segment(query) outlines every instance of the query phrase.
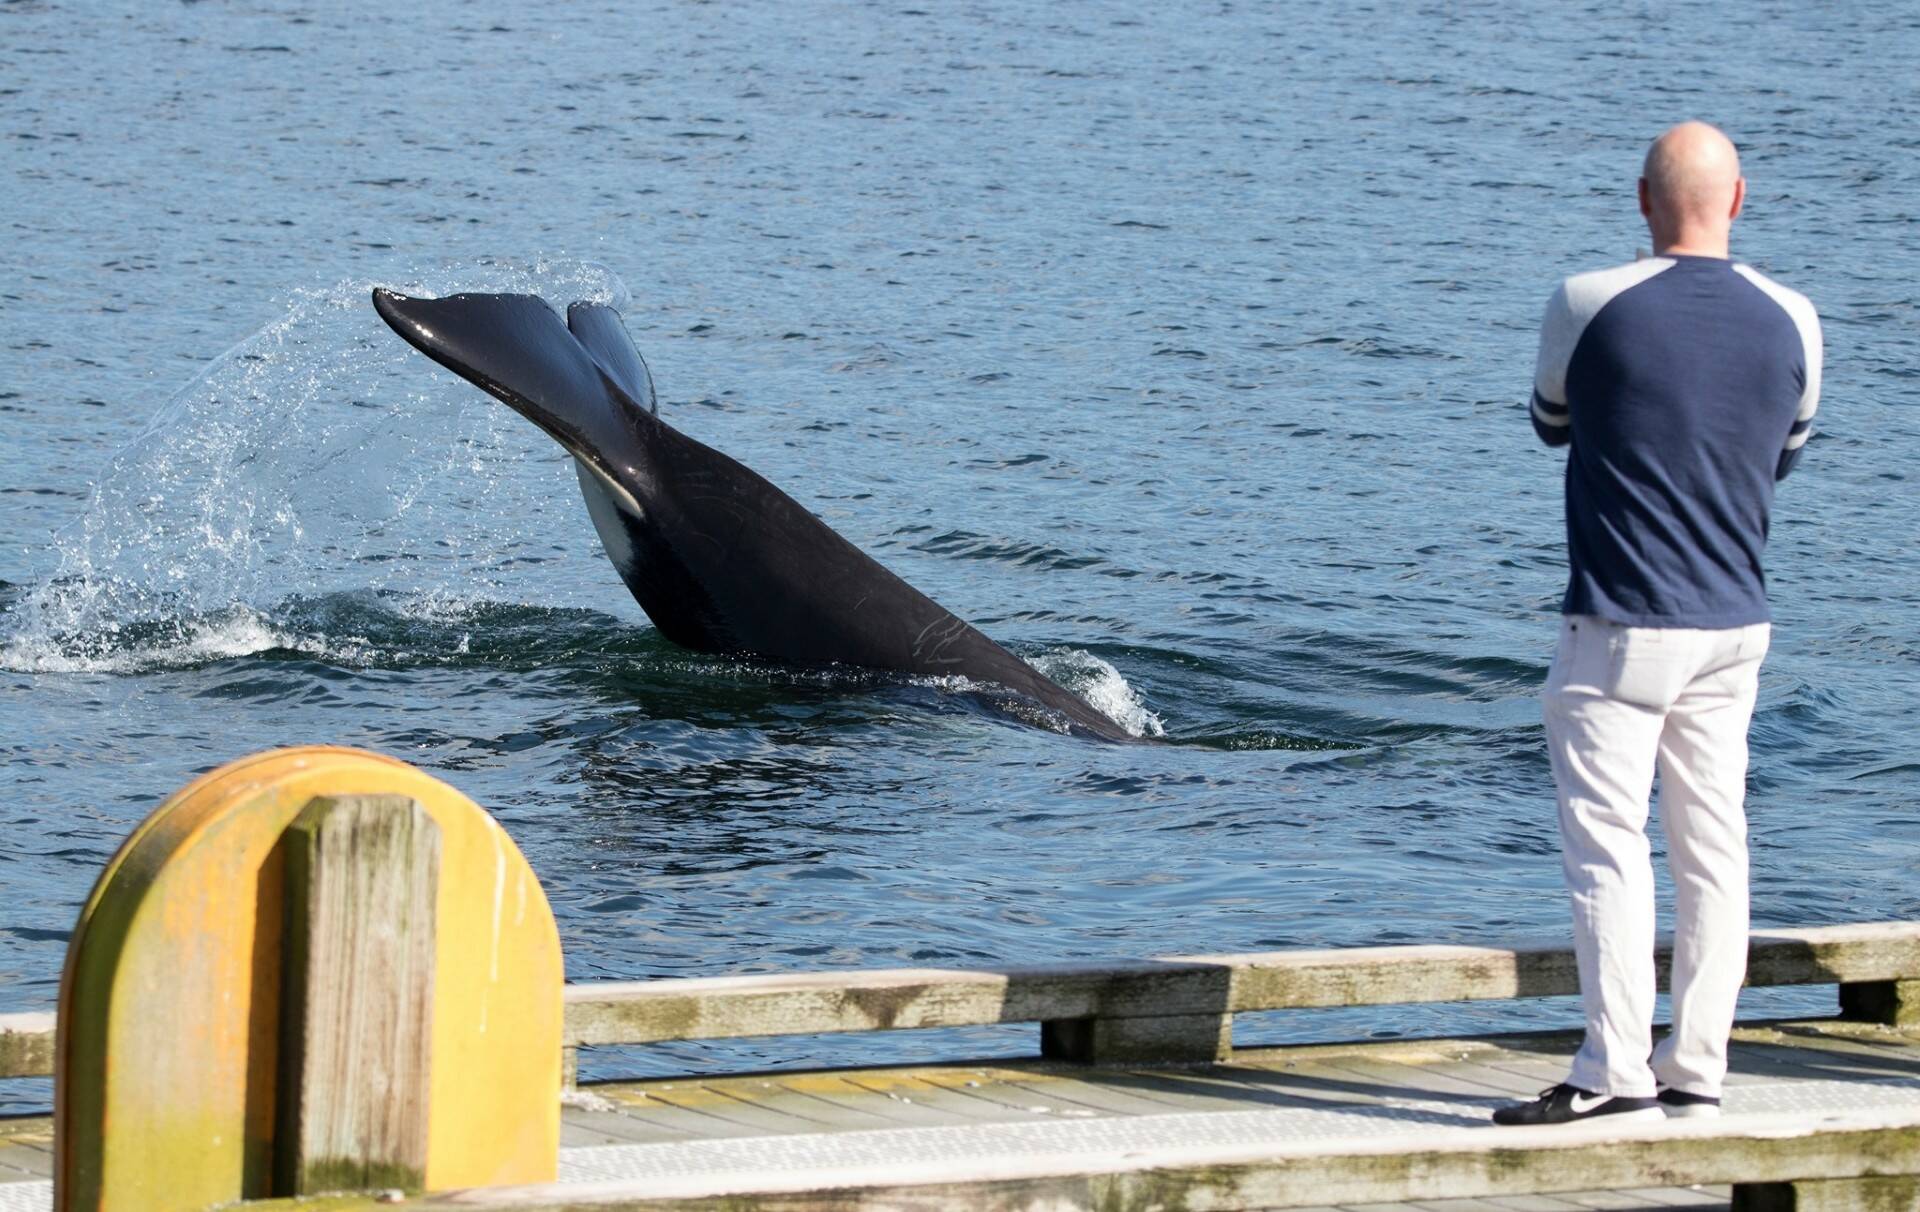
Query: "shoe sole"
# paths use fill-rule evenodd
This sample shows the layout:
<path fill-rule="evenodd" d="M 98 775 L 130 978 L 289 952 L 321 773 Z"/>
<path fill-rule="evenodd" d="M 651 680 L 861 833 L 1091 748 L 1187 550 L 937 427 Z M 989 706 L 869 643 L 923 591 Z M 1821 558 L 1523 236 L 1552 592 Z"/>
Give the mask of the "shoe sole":
<path fill-rule="evenodd" d="M 1682 1119 L 1695 1118 L 1705 1119 L 1721 1117 L 1722 1109 L 1718 1106 L 1707 1104 L 1689 1104 L 1687 1105 L 1664 1105 L 1664 1114 L 1669 1118 Z"/>
<path fill-rule="evenodd" d="M 1586 1115 L 1571 1119 L 1535 1124 L 1503 1124 L 1494 1120 L 1495 1126 L 1515 1127 L 1522 1126 L 1557 1126 L 1598 1123 L 1615 1124 L 1663 1122 L 1668 1118 L 1668 1113 L 1658 1106 L 1625 1111 Z"/>
<path fill-rule="evenodd" d="M 1628 1111 L 1589 1116 L 1572 1122 L 1585 1123 L 1595 1122 L 1618 1123 L 1661 1122 L 1669 1117 L 1669 1112 L 1659 1106 Z"/>

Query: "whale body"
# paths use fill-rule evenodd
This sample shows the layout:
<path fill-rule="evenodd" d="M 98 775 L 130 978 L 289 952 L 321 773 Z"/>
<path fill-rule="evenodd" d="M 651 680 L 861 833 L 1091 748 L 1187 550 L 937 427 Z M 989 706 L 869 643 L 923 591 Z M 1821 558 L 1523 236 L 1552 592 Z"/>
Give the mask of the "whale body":
<path fill-rule="evenodd" d="M 395 331 L 422 352 L 504 402 L 552 436 L 572 455 L 591 520 L 624 583 L 665 638 L 702 653 L 754 655 L 804 665 L 838 664 L 914 675 L 957 676 L 998 685 L 1040 703 L 1073 731 L 1109 740 L 1137 740 L 1107 717 L 896 576 L 755 471 L 662 422 L 649 372 L 614 309 L 596 303 L 573 303 L 564 320 L 539 297 L 514 294 L 467 294 L 415 299 L 376 287 L 373 306 Z"/>

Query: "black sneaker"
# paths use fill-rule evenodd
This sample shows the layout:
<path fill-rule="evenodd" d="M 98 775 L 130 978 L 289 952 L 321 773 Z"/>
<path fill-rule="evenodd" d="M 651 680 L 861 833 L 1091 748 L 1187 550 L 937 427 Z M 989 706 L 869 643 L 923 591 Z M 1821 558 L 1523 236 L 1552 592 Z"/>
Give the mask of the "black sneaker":
<path fill-rule="evenodd" d="M 1667 1117 L 1674 1118 L 1712 1118 L 1721 1115 L 1721 1098 L 1694 1094 L 1662 1085 L 1657 1091 L 1657 1101 Z"/>
<path fill-rule="evenodd" d="M 1666 1113 L 1654 1098 L 1634 1098 L 1594 1094 L 1569 1084 L 1564 1083 L 1544 1091 L 1532 1102 L 1504 1106 L 1493 1111 L 1493 1122 L 1511 1127 L 1579 1122 L 1608 1116 L 1612 1122 L 1634 1122 L 1664 1120 Z"/>

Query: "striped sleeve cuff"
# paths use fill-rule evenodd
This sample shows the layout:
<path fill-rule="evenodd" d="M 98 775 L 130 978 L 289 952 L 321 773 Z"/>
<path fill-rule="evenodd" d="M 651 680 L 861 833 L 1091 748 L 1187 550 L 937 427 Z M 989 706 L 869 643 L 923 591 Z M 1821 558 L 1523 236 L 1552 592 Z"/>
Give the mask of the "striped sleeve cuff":
<path fill-rule="evenodd" d="M 1546 399 L 1535 389 L 1532 398 L 1530 413 L 1534 430 L 1542 442 L 1550 446 L 1562 445 L 1570 441 L 1570 411 L 1567 405 L 1554 403 Z"/>
<path fill-rule="evenodd" d="M 1794 421 L 1776 465 L 1775 481 L 1784 480 L 1793 469 L 1804 453 L 1804 447 L 1812 435 L 1812 417 L 1808 417 Z"/>
<path fill-rule="evenodd" d="M 1775 474 L 1775 481 L 1784 480 L 1793 469 L 1803 453 L 1803 447 L 1793 447 L 1783 451 L 1778 458 Z"/>

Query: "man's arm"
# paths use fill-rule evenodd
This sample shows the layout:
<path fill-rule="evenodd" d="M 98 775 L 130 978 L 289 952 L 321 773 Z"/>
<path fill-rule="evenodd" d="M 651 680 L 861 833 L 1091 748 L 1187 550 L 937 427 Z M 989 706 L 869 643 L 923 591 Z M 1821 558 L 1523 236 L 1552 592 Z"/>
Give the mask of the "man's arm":
<path fill-rule="evenodd" d="M 1775 481 L 1783 480 L 1795 466 L 1812 432 L 1812 423 L 1819 403 L 1823 366 L 1823 338 L 1817 313 L 1806 297 L 1770 279 L 1747 265 L 1735 264 L 1733 268 L 1772 300 L 1792 321 L 1801 346 L 1801 358 L 1796 370 L 1800 392 L 1797 410 L 1778 457 L 1775 470 Z"/>
<path fill-rule="evenodd" d="M 1570 306 L 1565 283 L 1550 298 L 1542 324 L 1536 363 L 1530 411 L 1534 431 L 1541 441 L 1551 447 L 1566 445 L 1571 439 L 1571 418 L 1566 387 L 1567 368 L 1582 326 L 1576 322 Z"/>
<path fill-rule="evenodd" d="M 1803 379 L 1799 407 L 1776 466 L 1775 480 L 1782 480 L 1793 470 L 1812 434 L 1812 423 L 1818 407 L 1823 365 L 1823 339 L 1817 315 L 1804 298 L 1798 298 L 1799 306 L 1790 308 L 1803 345 Z"/>

